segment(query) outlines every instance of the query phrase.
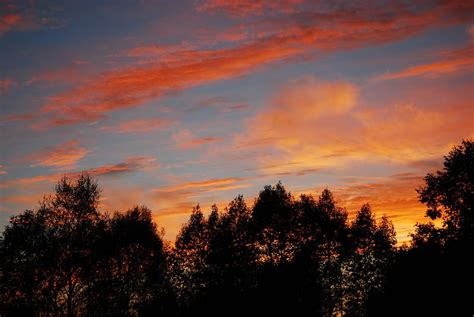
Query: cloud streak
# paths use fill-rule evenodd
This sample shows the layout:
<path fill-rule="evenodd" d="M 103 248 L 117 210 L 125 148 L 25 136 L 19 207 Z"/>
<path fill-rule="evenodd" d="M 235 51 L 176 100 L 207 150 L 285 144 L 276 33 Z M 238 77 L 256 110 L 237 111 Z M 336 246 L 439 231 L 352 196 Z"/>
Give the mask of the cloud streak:
<path fill-rule="evenodd" d="M 96 176 L 120 176 L 126 174 L 142 171 L 149 169 L 158 169 L 159 165 L 157 160 L 155 157 L 147 156 L 135 156 L 126 158 L 123 162 L 112 164 L 108 164 L 75 172 L 59 173 L 40 175 L 29 177 L 19 178 L 7 180 L 3 182 L 0 182 L 0 188 L 7 188 L 12 186 L 27 185 L 32 185 L 44 182 L 54 183 L 60 179 L 64 175 L 71 177 L 76 177 L 82 173 L 87 173 Z"/>
<path fill-rule="evenodd" d="M 176 148 L 183 150 L 187 150 L 199 147 L 204 145 L 222 141 L 222 138 L 218 137 L 208 136 L 197 136 L 189 130 L 185 129 L 173 134 L 172 137 L 176 144 Z"/>
<path fill-rule="evenodd" d="M 460 71 L 468 72 L 474 70 L 474 47 L 470 47 L 470 48 L 458 51 L 451 52 L 443 59 L 429 63 L 413 66 L 397 72 L 389 73 L 376 77 L 376 80 L 392 80 L 416 77 L 436 77 Z"/>
<path fill-rule="evenodd" d="M 458 2 L 443 2 L 438 5 L 428 5 L 421 10 L 416 10 L 408 5 L 392 4 L 385 7 L 356 7 L 345 9 L 330 7 L 324 11 L 296 12 L 282 12 L 284 16 L 249 25 L 254 34 L 261 34 L 260 38 L 244 42 L 234 47 L 205 50 L 179 49 L 171 54 L 171 57 L 152 62 L 147 62 L 142 66 L 126 67 L 105 72 L 82 86 L 51 97 L 48 103 L 37 112 L 28 117 L 11 117 L 11 119 L 32 118 L 41 121 L 38 126 L 44 128 L 96 121 L 104 118 L 108 112 L 139 106 L 148 100 L 161 97 L 173 92 L 216 81 L 234 78 L 254 72 L 267 65 L 288 60 L 304 54 L 314 55 L 316 50 L 333 51 L 365 46 L 399 40 L 418 33 L 434 25 L 447 25 L 465 22 L 471 17 L 465 12 L 474 5 Z M 155 49 L 143 50 L 148 54 L 153 53 Z"/>
<path fill-rule="evenodd" d="M 123 162 L 115 164 L 111 164 L 105 165 L 98 167 L 89 169 L 84 171 L 92 175 L 101 176 L 112 176 L 135 172 L 149 168 L 157 168 L 157 161 L 155 157 L 144 156 L 142 157 L 129 157 Z"/>
<path fill-rule="evenodd" d="M 29 155 L 28 159 L 32 160 L 35 162 L 33 166 L 51 167 L 63 170 L 72 169 L 76 167 L 74 166 L 90 152 L 85 147 L 81 147 L 78 140 L 70 140 L 65 142 L 54 147 L 50 147 L 38 152 Z"/>
<path fill-rule="evenodd" d="M 108 132 L 124 134 L 131 133 L 149 133 L 158 130 L 162 130 L 168 128 L 175 123 L 172 121 L 160 118 L 152 118 L 150 119 L 137 119 L 120 122 L 114 125 L 109 125 L 101 127 L 100 130 Z"/>
<path fill-rule="evenodd" d="M 384 179 L 376 181 L 369 181 L 363 178 L 354 180 L 346 185 L 340 186 L 333 189 L 336 198 L 341 205 L 349 210 L 352 216 L 365 203 L 369 203 L 378 216 L 387 215 L 393 220 L 397 233 L 397 239 L 399 243 L 405 242 L 409 241 L 409 233 L 414 231 L 414 224 L 417 222 L 424 222 L 426 209 L 424 205 L 419 202 L 415 189 L 422 185 L 424 176 L 412 173 L 404 173 L 402 174 L 392 175 Z"/>

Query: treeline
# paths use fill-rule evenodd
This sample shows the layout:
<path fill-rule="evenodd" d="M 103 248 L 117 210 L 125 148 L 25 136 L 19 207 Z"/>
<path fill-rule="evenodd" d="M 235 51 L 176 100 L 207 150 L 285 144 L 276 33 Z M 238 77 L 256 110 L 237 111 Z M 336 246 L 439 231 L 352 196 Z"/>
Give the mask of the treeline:
<path fill-rule="evenodd" d="M 44 198 L 37 209 L 26 211 L 12 218 L 4 231 L 0 247 L 0 316 L 188 316 L 194 314 L 217 315 L 310 316 L 328 316 L 473 315 L 474 305 L 471 288 L 474 283 L 474 143 L 469 140 L 456 147 L 446 156 L 443 170 L 426 176 L 424 186 L 418 189 L 420 201 L 427 205 L 427 216 L 441 224 L 417 224 L 409 246 L 397 247 L 395 230 L 387 216 L 377 220 L 368 204 L 363 205 L 351 221 L 343 208 L 338 207 L 330 191 L 326 188 L 317 198 L 310 195 L 292 196 L 281 183 L 264 187 L 250 207 L 239 195 L 222 212 L 214 205 L 206 217 L 198 204 L 172 244 L 164 240 L 153 221 L 148 207 L 136 207 L 124 213 L 108 214 L 98 212 L 100 190 L 96 182 L 86 173 L 74 179 L 64 178 L 59 181 L 54 194 Z"/>

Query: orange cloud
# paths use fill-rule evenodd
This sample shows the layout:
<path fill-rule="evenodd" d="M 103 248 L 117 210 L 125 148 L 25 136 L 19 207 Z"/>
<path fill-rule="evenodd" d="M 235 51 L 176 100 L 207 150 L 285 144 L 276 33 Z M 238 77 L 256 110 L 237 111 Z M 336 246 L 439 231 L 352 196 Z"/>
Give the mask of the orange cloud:
<path fill-rule="evenodd" d="M 53 167 L 61 169 L 71 169 L 75 167 L 76 163 L 86 156 L 90 152 L 85 148 L 79 146 L 79 142 L 76 140 L 69 140 L 57 146 L 48 148 L 42 151 L 29 155 L 28 158 L 33 159 L 36 163 L 32 166 L 38 166 Z"/>
<path fill-rule="evenodd" d="M 233 77 L 245 73 L 258 66 L 272 61 L 276 61 L 293 54 L 299 49 L 289 47 L 276 50 L 264 47 L 260 48 L 258 44 L 254 44 L 238 49 L 222 50 L 192 53 L 188 58 L 178 63 L 163 65 L 159 63 L 136 68 L 113 71 L 107 74 L 90 84 L 67 93 L 51 98 L 51 102 L 42 108 L 39 113 L 50 118 L 43 123 L 43 127 L 73 124 L 88 121 L 93 121 L 103 118 L 105 113 L 111 111 L 138 105 L 147 99 L 159 97 L 170 91 L 193 86 L 206 82 Z"/>
<path fill-rule="evenodd" d="M 5 167 L 4 166 L 0 164 L 0 175 L 8 174 L 8 172 L 4 169 Z"/>
<path fill-rule="evenodd" d="M 11 13 L 0 16 L 0 35 L 6 32 L 11 30 L 15 25 L 19 24 L 21 20 L 21 16 L 18 14 L 12 13 Z"/>
<path fill-rule="evenodd" d="M 145 157 L 130 157 L 124 160 L 123 162 L 114 164 L 108 164 L 76 172 L 58 173 L 22 178 L 12 179 L 0 182 L 0 188 L 5 188 L 18 186 L 33 185 L 38 183 L 47 182 L 53 183 L 58 181 L 63 175 L 75 177 L 82 173 L 86 172 L 95 176 L 114 176 L 150 169 L 155 169 L 159 167 L 156 157 L 143 156 Z"/>
<path fill-rule="evenodd" d="M 417 222 L 426 222 L 425 213 L 426 207 L 419 202 L 416 189 L 423 184 L 423 175 L 418 175 L 411 173 L 405 173 L 403 174 L 393 175 L 385 179 L 373 182 L 369 182 L 363 179 L 353 179 L 348 181 L 347 185 L 334 188 L 333 192 L 339 204 L 344 207 L 349 211 L 351 216 L 365 203 L 369 203 L 378 216 L 386 215 L 393 221 L 397 234 L 398 243 L 409 242 L 409 233 L 414 231 L 414 224 Z"/>
<path fill-rule="evenodd" d="M 383 43 L 401 39 L 419 32 L 433 25 L 448 25 L 467 21 L 470 17 L 466 13 L 472 4 L 450 3 L 436 6 L 428 5 L 418 12 L 408 5 L 389 5 L 385 7 L 369 7 L 358 10 L 351 8 L 334 9 L 302 13 L 287 13 L 283 10 L 283 16 L 273 20 L 265 20 L 249 26 L 261 36 L 234 47 L 209 50 L 186 50 L 174 52 L 168 58 L 151 61 L 146 60 L 144 65 L 112 70 L 92 79 L 87 83 L 77 88 L 52 97 L 48 103 L 38 112 L 24 117 L 15 116 L 11 118 L 20 119 L 35 118 L 41 120 L 34 127 L 45 128 L 98 120 L 104 118 L 107 112 L 137 106 L 150 99 L 161 97 L 167 93 L 192 87 L 214 81 L 234 78 L 257 70 L 269 64 L 284 61 L 303 54 L 314 54 L 314 50 L 341 50 L 376 43 Z M 162 48 L 137 49 L 136 55 L 152 53 Z"/>
<path fill-rule="evenodd" d="M 93 168 L 86 170 L 87 173 L 94 175 L 114 175 L 128 173 L 146 169 L 149 168 L 157 168 L 157 161 L 155 157 L 129 157 L 123 163 L 104 165 L 99 167 Z"/>
<path fill-rule="evenodd" d="M 217 188 L 215 187 L 222 188 L 225 184 L 226 186 L 243 180 L 242 178 L 223 178 L 219 179 L 211 179 L 202 181 L 190 182 L 172 186 L 168 186 L 162 189 L 157 190 L 160 192 L 173 192 L 182 190 L 186 189 L 197 188 L 205 188 L 210 187 Z M 223 187 L 226 188 L 228 187 Z"/>
<path fill-rule="evenodd" d="M 399 40 L 418 33 L 434 25 L 449 25 L 468 21 L 472 17 L 466 13 L 474 8 L 473 3 L 443 2 L 438 5 L 430 5 L 416 10 L 408 4 L 391 4 L 381 7 L 350 7 L 346 9 L 330 7 L 322 11 L 287 13 L 283 10 L 281 17 L 249 24 L 248 27 L 257 37 L 236 46 L 205 50 L 186 49 L 174 52 L 165 58 L 151 61 L 145 60 L 143 65 L 121 68 L 104 73 L 77 88 L 52 97 L 39 111 L 28 116 L 14 116 L 9 119 L 38 119 L 37 128 L 44 128 L 100 120 L 110 111 L 138 106 L 151 99 L 161 97 L 169 93 L 215 81 L 233 78 L 247 74 L 273 63 L 286 61 L 305 54 L 314 55 L 316 50 L 340 50 Z"/>
<path fill-rule="evenodd" d="M 40 201 L 40 200 L 42 196 L 41 194 L 35 193 L 36 194 L 22 195 L 4 196 L 0 196 L 0 202 L 10 203 L 19 204 L 23 204 L 25 205 Z"/>
<path fill-rule="evenodd" d="M 462 139 L 474 136 L 474 128 L 472 124 L 473 111 L 472 102 L 461 98 L 444 98 L 450 101 L 431 105 L 423 105 L 423 96 L 417 96 L 414 100 L 422 105 L 406 103 L 392 103 L 374 106 L 362 106 L 358 100 L 358 88 L 348 83 L 319 83 L 314 79 L 302 81 L 296 81 L 280 89 L 264 108 L 247 121 L 246 132 L 236 136 L 232 149 L 261 151 L 262 155 L 252 155 L 253 159 L 263 171 L 271 173 L 291 173 L 297 170 L 326 167 L 342 167 L 359 161 L 381 162 L 408 165 L 423 161 L 429 161 L 442 155 Z M 263 155 L 268 150 L 273 150 L 272 155 Z M 283 164 L 289 161 L 293 164 Z M 444 97 L 448 92 L 443 92 Z"/>
<path fill-rule="evenodd" d="M 222 197 L 215 195 L 216 192 L 230 191 L 252 186 L 252 184 L 246 183 L 247 178 L 222 178 L 220 179 L 210 179 L 201 181 L 185 182 L 180 184 L 164 186 L 153 190 L 151 194 L 152 204 L 156 209 L 155 217 L 160 226 L 164 225 L 167 231 L 167 238 L 174 239 L 182 224 L 187 221 L 193 207 L 200 202 L 204 210 L 209 210 L 212 202 L 224 207 L 228 203 L 222 201 Z"/>
<path fill-rule="evenodd" d="M 177 133 L 173 134 L 172 138 L 176 143 L 176 147 L 179 149 L 189 149 L 198 147 L 203 145 L 212 143 L 222 141 L 222 138 L 214 137 L 211 136 L 199 137 L 195 135 L 190 131 L 185 129 Z"/>
<path fill-rule="evenodd" d="M 124 121 L 112 126 L 104 126 L 99 129 L 101 130 L 116 133 L 148 133 L 157 130 L 166 128 L 173 124 L 173 121 L 171 121 L 159 118 L 154 118 L 152 119 L 139 119 Z"/>
<path fill-rule="evenodd" d="M 62 175 L 63 174 L 49 174 L 47 175 L 41 175 L 30 177 L 20 178 L 8 180 L 1 182 L 0 183 L 0 188 L 7 188 L 16 186 L 20 186 L 25 187 L 29 185 L 33 185 L 39 183 L 46 182 L 50 182 L 50 183 L 58 181 Z"/>
<path fill-rule="evenodd" d="M 358 97 L 358 89 L 353 84 L 342 82 L 323 82 L 309 77 L 302 80 L 298 80 L 279 90 L 266 107 L 247 123 L 247 132 L 242 136 L 238 136 L 236 140 L 238 146 L 255 147 L 269 146 L 280 150 L 280 155 L 275 155 L 261 160 L 260 167 L 270 167 L 264 170 L 274 173 L 291 172 L 297 170 L 326 166 L 329 160 L 325 159 L 324 156 L 347 150 L 347 144 L 342 140 L 338 139 L 341 134 L 341 126 L 349 128 L 352 123 L 347 113 L 356 106 Z M 293 164 L 281 164 L 281 162 L 292 162 Z M 330 162 L 334 163 L 334 159 Z"/>
<path fill-rule="evenodd" d="M 466 50 L 466 56 L 462 57 L 443 60 L 438 61 L 431 63 L 414 66 L 403 70 L 398 72 L 385 74 L 380 76 L 376 77 L 376 80 L 390 80 L 406 78 L 413 77 L 434 77 L 442 75 L 459 71 L 472 71 L 474 68 L 474 49 L 470 48 L 472 49 Z"/>
<path fill-rule="evenodd" d="M 401 162 L 412 162 L 436 157 L 448 151 L 454 144 L 462 139 L 474 136 L 474 129 L 471 118 L 473 114 L 472 104 L 452 104 L 447 108 L 432 108 L 428 109 L 409 104 L 389 106 L 361 110 L 354 114 L 361 126 L 359 138 L 361 142 L 360 146 L 363 151 L 383 156 Z"/>
<path fill-rule="evenodd" d="M 357 99 L 358 92 L 356 87 L 350 83 L 340 82 L 327 82 L 319 81 L 312 77 L 306 77 L 295 81 L 281 88 L 273 99 L 272 104 L 272 111 L 265 113 L 269 116 L 269 120 L 277 124 L 282 124 L 287 121 L 291 122 L 305 120 L 311 121 L 319 117 L 324 116 L 338 115 L 346 112 L 355 106 Z"/>

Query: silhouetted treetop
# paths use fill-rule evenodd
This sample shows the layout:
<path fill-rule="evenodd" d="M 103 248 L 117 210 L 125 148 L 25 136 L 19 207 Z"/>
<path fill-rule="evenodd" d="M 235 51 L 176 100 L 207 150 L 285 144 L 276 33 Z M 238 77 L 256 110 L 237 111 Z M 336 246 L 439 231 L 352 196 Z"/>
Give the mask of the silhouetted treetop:
<path fill-rule="evenodd" d="M 420 201 L 428 206 L 427 214 L 431 219 L 442 218 L 443 225 L 449 235 L 456 235 L 461 234 L 473 237 L 474 233 L 474 142 L 471 140 L 463 140 L 461 145 L 455 146 L 451 152 L 445 158 L 443 171 L 438 171 L 434 174 L 428 173 L 425 178 L 425 185 L 418 189 L 419 197 Z"/>

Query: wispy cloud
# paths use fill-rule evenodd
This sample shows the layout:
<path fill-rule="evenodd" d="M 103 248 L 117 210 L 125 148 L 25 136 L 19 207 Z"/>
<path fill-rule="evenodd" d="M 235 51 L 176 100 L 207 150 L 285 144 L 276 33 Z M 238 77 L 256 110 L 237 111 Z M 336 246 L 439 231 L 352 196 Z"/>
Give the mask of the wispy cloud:
<path fill-rule="evenodd" d="M 243 180 L 243 178 L 237 178 L 230 178 L 210 179 L 201 181 L 189 182 L 183 183 L 178 185 L 168 186 L 157 190 L 157 192 L 173 192 L 182 190 L 186 189 L 199 188 L 207 188 L 212 187 L 212 189 L 218 188 L 239 182 Z M 223 187 L 226 188 L 228 187 Z"/>
<path fill-rule="evenodd" d="M 193 133 L 186 129 L 184 129 L 172 135 L 172 137 L 176 144 L 176 148 L 185 150 L 199 147 L 204 145 L 222 141 L 222 138 L 218 137 L 210 136 L 197 136 Z"/>
<path fill-rule="evenodd" d="M 28 155 L 26 159 L 34 161 L 33 166 L 37 166 L 52 167 L 63 170 L 69 170 L 75 168 L 77 163 L 87 155 L 90 151 L 86 148 L 81 146 L 78 140 L 70 140 L 63 143 L 53 147 L 49 147 L 37 152 Z"/>
<path fill-rule="evenodd" d="M 451 73 L 460 71 L 467 72 L 471 72 L 474 68 L 474 45 L 473 47 L 453 52 L 449 52 L 452 54 L 445 54 L 444 58 L 433 62 L 410 67 L 397 72 L 389 73 L 376 77 L 376 80 L 391 80 L 415 77 L 437 77 Z"/>
<path fill-rule="evenodd" d="M 134 172 L 142 170 L 149 168 L 158 168 L 157 161 L 156 157 L 143 156 L 145 157 L 130 157 L 120 163 L 104 165 L 99 167 L 89 169 L 84 171 L 93 175 L 102 175 L 106 176 L 111 175 L 117 175 Z"/>
<path fill-rule="evenodd" d="M 157 209 L 155 216 L 159 224 L 166 225 L 168 235 L 173 239 L 177 233 L 182 224 L 190 214 L 192 207 L 199 203 L 204 211 L 208 210 L 211 204 L 215 203 L 221 207 L 227 205 L 227 201 L 223 201 L 218 193 L 227 192 L 234 196 L 239 189 L 249 188 L 253 184 L 246 182 L 249 180 L 245 178 L 233 177 L 235 178 L 217 178 L 186 182 L 164 186 L 154 189 L 150 195 L 153 202 Z"/>
<path fill-rule="evenodd" d="M 449 2 L 438 5 L 428 5 L 420 10 L 415 10 L 409 5 L 396 5 L 392 4 L 382 7 L 352 7 L 345 9 L 330 6 L 324 13 L 317 11 L 287 13 L 283 10 L 283 16 L 275 19 L 249 25 L 256 34 L 262 34 L 259 38 L 231 47 L 203 50 L 184 50 L 173 53 L 169 59 L 147 62 L 143 65 L 120 68 L 106 72 L 77 88 L 54 96 L 37 112 L 28 117 L 11 117 L 16 119 L 34 118 L 42 121 L 37 126 L 50 127 L 94 121 L 104 118 L 108 112 L 142 105 L 145 101 L 163 96 L 169 93 L 220 80 L 235 78 L 258 70 L 273 63 L 287 61 L 303 54 L 315 54 L 315 50 L 333 51 L 365 46 L 399 40 L 418 33 L 434 25 L 449 25 L 467 21 L 470 17 L 466 13 L 473 5 Z M 143 51 L 154 51 L 154 49 L 147 49 Z"/>
<path fill-rule="evenodd" d="M 265 13 L 270 13 L 273 11 L 289 13 L 297 10 L 296 6 L 305 1 L 301 0 L 288 0 L 276 1 L 254 0 L 233 1 L 231 0 L 206 0 L 198 2 L 197 9 L 199 11 L 204 11 L 212 13 L 222 11 L 232 16 L 243 17 L 257 15 L 262 15 Z"/>
<path fill-rule="evenodd" d="M 369 203 L 378 216 L 387 215 L 393 220 L 397 233 L 398 242 L 404 242 L 409 240 L 408 234 L 414 231 L 414 224 L 417 222 L 424 222 L 426 207 L 418 201 L 416 189 L 423 184 L 423 175 L 411 173 L 404 173 L 387 177 L 383 179 L 373 181 L 361 177 L 345 185 L 336 187 L 333 190 L 336 198 L 340 204 L 348 209 L 352 215 L 365 203 Z"/>
<path fill-rule="evenodd" d="M 138 119 L 123 121 L 118 123 L 114 125 L 109 125 L 101 127 L 100 130 L 109 132 L 118 133 L 147 133 L 167 128 L 174 124 L 173 121 L 160 118 L 152 118 L 150 119 Z"/>
<path fill-rule="evenodd" d="M 22 4 L 21 6 L 12 1 L 5 0 L 0 3 L 0 37 L 6 33 L 16 31 L 25 31 L 37 29 L 43 27 L 57 28 L 65 24 L 65 22 L 50 14 L 50 10 L 45 9 L 41 11 L 35 10 L 35 6 L 31 3 L 27 5 Z"/>
<path fill-rule="evenodd" d="M 83 171 L 75 171 L 64 173 L 59 173 L 40 175 L 29 177 L 10 179 L 0 183 L 0 188 L 6 188 L 10 186 L 26 185 L 30 185 L 45 182 L 53 183 L 59 180 L 64 175 L 72 177 L 76 177 L 81 173 L 87 173 L 96 176 L 120 176 L 125 174 L 143 171 L 149 169 L 158 169 L 159 165 L 157 160 L 155 157 L 147 156 L 142 157 L 138 156 L 136 157 L 128 157 L 123 162 L 112 164 L 107 164 L 100 166 L 82 170 Z"/>

